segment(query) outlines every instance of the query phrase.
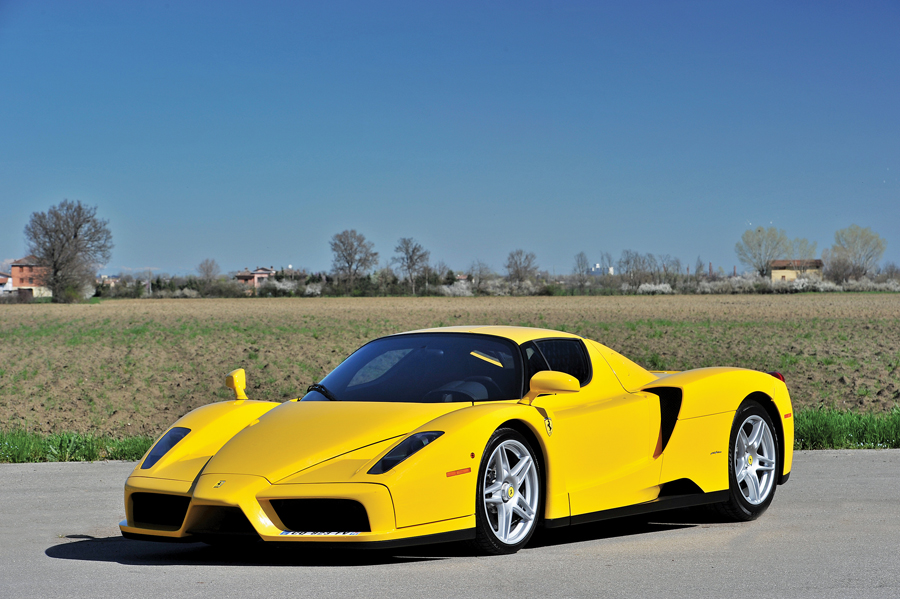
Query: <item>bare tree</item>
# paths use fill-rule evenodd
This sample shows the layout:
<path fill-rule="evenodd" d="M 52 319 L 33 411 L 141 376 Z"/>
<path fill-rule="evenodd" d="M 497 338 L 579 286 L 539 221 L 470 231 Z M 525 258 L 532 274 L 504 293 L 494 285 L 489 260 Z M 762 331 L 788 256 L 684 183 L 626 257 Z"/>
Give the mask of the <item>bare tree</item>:
<path fill-rule="evenodd" d="M 486 289 L 486 284 L 494 275 L 492 269 L 484 262 L 480 260 L 475 260 L 470 267 L 470 271 L 471 283 L 474 290 L 479 293 L 483 293 Z"/>
<path fill-rule="evenodd" d="M 202 261 L 196 269 L 203 281 L 208 283 L 217 279 L 221 273 L 220 267 L 214 259 L 207 258 Z"/>
<path fill-rule="evenodd" d="M 390 266 L 386 266 L 375 272 L 374 276 L 375 282 L 381 296 L 386 296 L 390 291 L 392 286 L 398 283 L 396 275 Z"/>
<path fill-rule="evenodd" d="M 426 270 L 430 256 L 430 252 L 426 250 L 412 238 L 401 238 L 394 250 L 398 255 L 392 262 L 397 264 L 400 269 L 406 276 L 410 284 L 412 294 L 415 296 L 416 292 L 415 284 L 416 278 Z"/>
<path fill-rule="evenodd" d="M 575 264 L 573 270 L 573 277 L 576 286 L 582 293 L 588 285 L 590 278 L 590 266 L 586 254 L 582 251 L 575 256 Z"/>
<path fill-rule="evenodd" d="M 887 262 L 881 269 L 880 273 L 886 280 L 900 280 L 900 268 L 896 263 L 892 262 Z"/>
<path fill-rule="evenodd" d="M 508 257 L 506 267 L 510 282 L 514 284 L 523 282 L 532 278 L 537 274 L 538 268 L 535 254 L 530 252 L 526 253 L 520 248 L 511 252 Z"/>
<path fill-rule="evenodd" d="M 636 287 L 643 283 L 651 282 L 658 274 L 659 267 L 656 258 L 651 254 L 644 254 L 631 250 L 625 249 L 617 263 L 620 274 L 626 279 L 629 285 Z"/>
<path fill-rule="evenodd" d="M 831 276 L 839 280 L 845 280 L 849 278 L 860 278 L 874 272 L 886 248 L 886 241 L 868 227 L 862 228 L 854 224 L 847 228 L 835 232 L 835 243 L 829 251 L 823 252 L 823 258 L 826 262 L 826 270 L 831 271 Z M 842 271 L 839 277 L 835 277 L 836 271 Z"/>
<path fill-rule="evenodd" d="M 662 272 L 663 282 L 668 283 L 673 286 L 676 284 L 681 273 L 682 268 L 682 264 L 679 258 L 670 256 L 669 254 L 658 255 L 658 262 Z"/>
<path fill-rule="evenodd" d="M 817 242 L 810 242 L 804 238 L 796 238 L 791 242 L 790 249 L 790 257 L 789 259 L 794 270 L 805 272 L 808 268 L 810 262 L 816 258 Z"/>
<path fill-rule="evenodd" d="M 372 242 L 366 241 L 365 237 L 354 230 L 346 230 L 333 236 L 330 242 L 330 247 L 334 255 L 332 267 L 336 276 L 347 282 L 348 290 L 352 290 L 356 279 L 362 274 L 366 274 L 370 269 L 377 265 L 378 253 L 373 250 L 374 246 Z"/>
<path fill-rule="evenodd" d="M 36 257 L 40 265 L 47 270 L 42 282 L 52 292 L 52 302 L 65 302 L 79 299 L 84 288 L 93 284 L 96 271 L 110 260 L 112 247 L 112 236 L 107 226 L 109 222 L 96 217 L 96 208 L 83 205 L 80 201 L 72 202 L 64 199 L 59 205 L 51 207 L 46 213 L 34 212 L 24 230 L 28 252 Z"/>
<path fill-rule="evenodd" d="M 754 230 L 748 230 L 742 235 L 741 242 L 736 244 L 735 250 L 740 261 L 747 266 L 754 269 L 761 276 L 768 276 L 771 272 L 771 260 L 785 258 L 792 249 L 791 243 L 788 239 L 784 231 L 773 227 L 767 228 L 759 227 Z"/>

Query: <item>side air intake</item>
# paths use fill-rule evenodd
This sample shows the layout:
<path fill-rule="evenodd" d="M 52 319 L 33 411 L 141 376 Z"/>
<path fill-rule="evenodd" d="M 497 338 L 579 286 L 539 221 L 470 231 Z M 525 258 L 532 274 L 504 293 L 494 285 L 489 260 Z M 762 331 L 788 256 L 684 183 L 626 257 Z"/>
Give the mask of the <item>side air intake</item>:
<path fill-rule="evenodd" d="M 654 387 L 656 388 L 645 389 L 644 392 L 653 393 L 659 397 L 660 404 L 661 426 L 661 442 L 660 453 L 665 450 L 673 432 L 678 418 L 682 402 L 682 390 L 679 388 L 665 387 Z"/>

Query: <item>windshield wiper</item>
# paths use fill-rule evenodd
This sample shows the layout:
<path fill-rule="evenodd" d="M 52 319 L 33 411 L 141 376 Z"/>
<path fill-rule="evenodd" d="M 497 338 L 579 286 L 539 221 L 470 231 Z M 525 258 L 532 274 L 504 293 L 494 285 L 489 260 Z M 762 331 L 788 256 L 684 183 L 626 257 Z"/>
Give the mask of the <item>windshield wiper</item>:
<path fill-rule="evenodd" d="M 339 401 L 336 396 L 323 385 L 322 384 L 314 383 L 307 388 L 307 393 L 314 391 L 319 393 L 324 396 L 331 401 Z"/>

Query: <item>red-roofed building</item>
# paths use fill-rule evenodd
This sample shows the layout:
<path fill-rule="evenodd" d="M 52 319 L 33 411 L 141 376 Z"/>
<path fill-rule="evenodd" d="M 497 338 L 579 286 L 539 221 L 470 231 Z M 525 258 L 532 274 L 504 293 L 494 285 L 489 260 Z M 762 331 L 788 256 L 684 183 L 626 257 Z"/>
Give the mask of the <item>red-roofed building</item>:
<path fill-rule="evenodd" d="M 30 255 L 15 261 L 10 266 L 13 290 L 17 290 L 21 289 L 26 290 L 30 289 L 33 297 L 51 297 L 52 294 L 48 288 L 44 286 L 44 278 L 48 272 L 47 268 L 39 265 L 37 257 Z"/>
<path fill-rule="evenodd" d="M 235 279 L 244 284 L 250 286 L 257 288 L 269 277 L 274 275 L 276 272 L 273 267 L 268 268 L 264 267 L 257 267 L 253 272 L 246 268 L 235 275 Z"/>
<path fill-rule="evenodd" d="M 793 281 L 801 274 L 811 275 L 821 277 L 823 266 L 823 261 L 818 259 L 811 260 L 770 260 L 771 278 L 772 282 L 783 281 Z"/>

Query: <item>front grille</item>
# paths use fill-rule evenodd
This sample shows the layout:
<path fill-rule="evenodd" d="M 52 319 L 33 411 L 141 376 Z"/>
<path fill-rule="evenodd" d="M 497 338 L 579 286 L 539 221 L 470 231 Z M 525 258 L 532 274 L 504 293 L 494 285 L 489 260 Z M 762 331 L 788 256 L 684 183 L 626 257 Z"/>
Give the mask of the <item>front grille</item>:
<path fill-rule="evenodd" d="M 168 527 L 178 530 L 183 523 L 190 501 L 190 497 L 174 495 L 149 493 L 133 493 L 131 497 L 132 505 L 132 517 L 137 526 L 146 525 Z"/>
<path fill-rule="evenodd" d="M 365 507 L 357 501 L 344 499 L 274 499 L 269 502 L 286 528 L 293 531 L 314 532 L 370 532 L 371 530 Z"/>

